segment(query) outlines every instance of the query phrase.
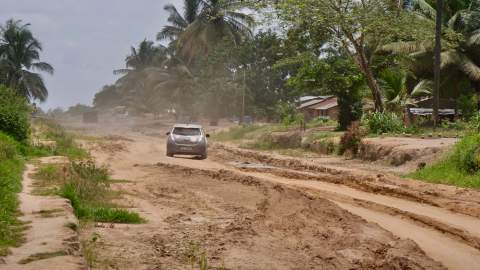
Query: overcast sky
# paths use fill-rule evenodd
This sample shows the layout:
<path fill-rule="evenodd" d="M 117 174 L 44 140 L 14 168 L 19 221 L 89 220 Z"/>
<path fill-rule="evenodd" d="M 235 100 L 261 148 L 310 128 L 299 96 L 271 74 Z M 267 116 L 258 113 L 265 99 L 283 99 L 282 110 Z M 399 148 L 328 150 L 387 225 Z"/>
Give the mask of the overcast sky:
<path fill-rule="evenodd" d="M 32 24 L 31 28 L 35 36 L 42 42 L 44 49 L 40 60 L 48 62 L 54 66 L 56 73 L 52 76 L 45 74 L 44 78 L 50 93 L 48 100 L 41 106 L 45 109 L 61 106 L 65 108 L 78 103 L 91 104 L 94 94 L 104 85 L 114 82 L 118 78 L 111 73 L 113 69 L 124 67 L 124 58 L 129 53 L 131 45 L 137 44 L 145 38 L 154 40 L 157 32 L 165 25 L 168 14 L 163 10 L 163 6 L 168 3 L 174 3 L 180 11 L 184 0 L 0 0 L 0 23 L 4 23 L 9 18 L 19 19 Z"/>

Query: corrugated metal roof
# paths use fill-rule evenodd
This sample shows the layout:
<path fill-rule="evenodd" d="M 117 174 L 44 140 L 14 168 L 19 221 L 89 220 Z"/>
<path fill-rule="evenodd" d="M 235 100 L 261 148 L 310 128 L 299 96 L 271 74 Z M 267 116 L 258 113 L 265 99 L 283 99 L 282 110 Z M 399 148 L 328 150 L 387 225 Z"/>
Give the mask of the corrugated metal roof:
<path fill-rule="evenodd" d="M 317 106 L 312 107 L 312 109 L 321 110 L 327 110 L 338 106 L 338 104 L 335 100 L 335 102 L 331 102 L 323 104 L 320 104 Z"/>
<path fill-rule="evenodd" d="M 311 100 L 303 103 L 299 106 L 298 105 L 297 109 L 302 109 L 315 105 L 324 101 L 329 98 L 334 97 L 332 96 L 319 96 L 318 99 Z"/>

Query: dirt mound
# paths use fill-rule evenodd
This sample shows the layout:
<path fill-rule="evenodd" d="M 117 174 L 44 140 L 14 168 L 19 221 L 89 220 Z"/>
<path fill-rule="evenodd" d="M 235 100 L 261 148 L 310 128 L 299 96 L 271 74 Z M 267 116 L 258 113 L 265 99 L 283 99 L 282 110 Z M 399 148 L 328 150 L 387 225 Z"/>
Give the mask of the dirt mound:
<path fill-rule="evenodd" d="M 103 152 L 111 154 L 115 154 L 115 153 L 127 151 L 128 149 L 125 143 L 121 141 L 98 141 L 100 142 L 95 142 L 88 148 L 91 150 Z"/>
<path fill-rule="evenodd" d="M 364 191 L 391 196 L 427 204 L 448 209 L 452 211 L 476 217 L 480 217 L 480 192 L 469 189 L 420 182 L 397 177 L 392 175 L 374 174 L 365 171 L 351 170 L 347 167 L 341 168 L 329 166 L 325 166 L 301 159 L 280 157 L 269 154 L 246 150 L 219 144 L 215 144 L 213 148 L 214 155 L 221 159 L 229 160 L 233 158 L 237 160 L 240 157 L 248 161 L 257 162 L 268 165 L 286 169 L 313 173 L 317 176 L 307 176 L 298 172 L 288 171 L 281 172 L 282 176 L 287 176 L 293 178 L 305 179 L 322 181 L 346 185 Z"/>
<path fill-rule="evenodd" d="M 123 141 L 131 142 L 135 141 L 131 139 L 120 135 L 115 135 L 109 134 L 111 135 L 104 136 L 103 139 L 111 141 Z"/>
<path fill-rule="evenodd" d="M 302 138 L 302 136 L 300 132 L 296 131 L 292 132 L 291 131 L 287 132 L 272 132 L 264 134 L 259 138 L 259 141 L 273 145 L 283 148 L 297 148 L 301 146 Z"/>
<path fill-rule="evenodd" d="M 402 165 L 409 161 L 422 162 L 427 162 L 429 163 L 437 158 L 454 144 L 457 140 L 452 138 L 432 139 L 402 138 L 390 138 L 370 138 L 362 140 L 359 150 L 358 157 L 365 160 L 372 161 L 382 160 L 391 165 L 398 166 Z"/>

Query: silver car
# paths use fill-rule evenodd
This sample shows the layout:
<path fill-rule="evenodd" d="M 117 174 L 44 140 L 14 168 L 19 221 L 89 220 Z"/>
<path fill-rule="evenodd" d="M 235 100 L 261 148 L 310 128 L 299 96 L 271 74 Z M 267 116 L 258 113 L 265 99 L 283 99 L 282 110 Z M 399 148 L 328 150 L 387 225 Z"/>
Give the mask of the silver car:
<path fill-rule="evenodd" d="M 205 133 L 203 129 L 200 125 L 186 124 L 175 124 L 171 131 L 167 133 L 168 138 L 167 141 L 167 156 L 172 157 L 177 154 L 182 155 L 193 155 L 198 156 L 202 159 L 207 159 L 207 147 L 208 143 L 207 139 L 210 135 Z"/>

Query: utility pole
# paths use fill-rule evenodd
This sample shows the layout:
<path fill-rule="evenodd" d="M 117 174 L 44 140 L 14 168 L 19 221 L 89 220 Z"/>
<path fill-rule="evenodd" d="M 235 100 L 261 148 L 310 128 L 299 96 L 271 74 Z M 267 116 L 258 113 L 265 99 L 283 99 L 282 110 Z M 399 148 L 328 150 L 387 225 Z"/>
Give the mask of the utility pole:
<path fill-rule="evenodd" d="M 245 104 L 246 86 L 246 66 L 245 64 L 243 71 L 243 79 L 242 96 L 241 115 L 239 120 L 239 124 L 243 124 L 244 123 L 245 111 Z"/>
<path fill-rule="evenodd" d="M 439 107 L 440 85 L 440 79 L 441 71 L 440 73 L 441 59 L 441 45 L 442 23 L 442 18 L 443 0 L 436 0 L 436 17 L 435 38 L 434 61 L 434 82 L 433 105 L 433 113 L 434 129 L 436 129 L 439 123 Z"/>

